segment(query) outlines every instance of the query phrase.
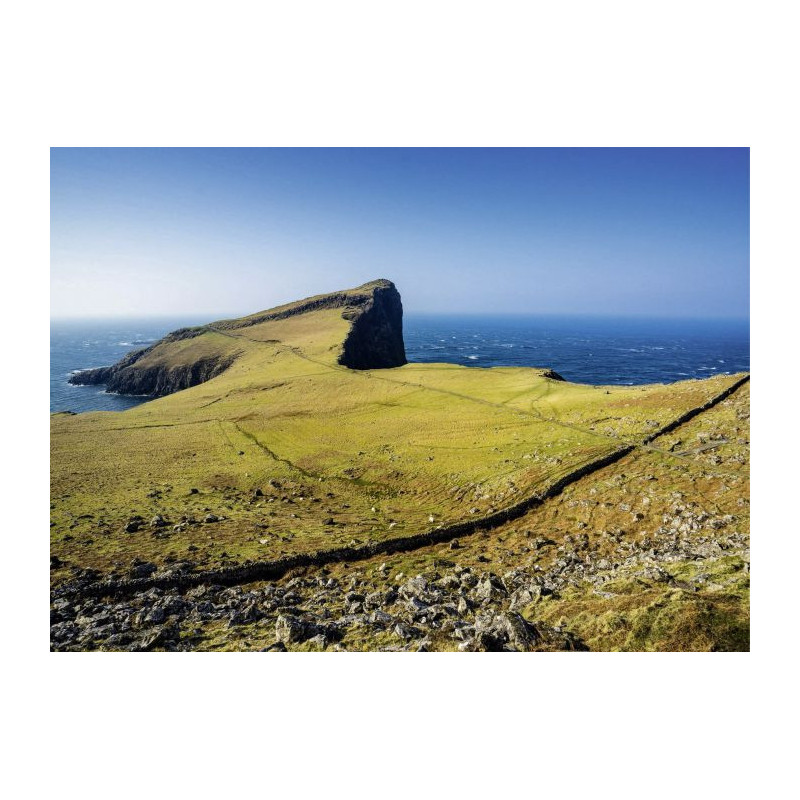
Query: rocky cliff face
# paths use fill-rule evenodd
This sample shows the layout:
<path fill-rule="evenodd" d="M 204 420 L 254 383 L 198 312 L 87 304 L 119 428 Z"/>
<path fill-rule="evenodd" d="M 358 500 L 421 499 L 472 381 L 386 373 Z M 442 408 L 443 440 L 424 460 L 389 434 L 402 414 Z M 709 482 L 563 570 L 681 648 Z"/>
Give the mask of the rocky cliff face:
<path fill-rule="evenodd" d="M 196 328 L 185 328 L 174 332 L 147 348 L 129 353 L 115 365 L 81 371 L 70 377 L 69 382 L 78 385 L 106 385 L 108 391 L 113 393 L 161 397 L 199 384 L 218 376 L 234 362 L 236 355 L 200 358 L 190 363 L 170 366 L 163 365 L 147 366 L 145 357 L 155 350 L 169 344 L 198 336 L 209 330 L 228 331 L 239 330 L 271 320 L 277 320 L 328 308 L 342 308 L 342 316 L 351 322 L 351 327 L 343 343 L 339 363 L 353 369 L 374 369 L 400 366 L 406 363 L 402 329 L 402 305 L 399 293 L 391 281 L 380 279 L 352 290 L 319 296 L 238 320 L 227 320 Z"/>
<path fill-rule="evenodd" d="M 107 392 L 129 395 L 144 395 L 154 397 L 161 397 L 200 384 L 220 374 L 233 363 L 233 358 L 209 358 L 198 360 L 191 364 L 172 367 L 159 366 L 155 367 L 136 367 L 135 363 L 124 365 L 120 362 L 114 366 L 82 371 L 69 378 L 70 383 L 80 385 L 107 385 Z"/>
<path fill-rule="evenodd" d="M 108 392 L 133 395 L 144 395 L 158 397 L 173 393 L 205 381 L 220 373 L 232 363 L 232 359 L 201 359 L 192 364 L 172 367 L 162 366 L 144 367 L 139 363 L 154 350 L 158 347 L 198 336 L 204 332 L 205 328 L 184 328 L 173 332 L 149 347 L 129 353 L 113 366 L 79 371 L 69 378 L 69 383 L 76 385 L 106 385 Z"/>
<path fill-rule="evenodd" d="M 351 329 L 343 344 L 343 351 L 339 358 L 339 363 L 352 369 L 373 369 L 397 367 L 407 363 L 402 332 L 402 305 L 400 295 L 393 283 L 387 280 L 382 280 L 369 285 L 374 287 L 359 304 L 348 308 L 342 315 L 352 321 Z"/>

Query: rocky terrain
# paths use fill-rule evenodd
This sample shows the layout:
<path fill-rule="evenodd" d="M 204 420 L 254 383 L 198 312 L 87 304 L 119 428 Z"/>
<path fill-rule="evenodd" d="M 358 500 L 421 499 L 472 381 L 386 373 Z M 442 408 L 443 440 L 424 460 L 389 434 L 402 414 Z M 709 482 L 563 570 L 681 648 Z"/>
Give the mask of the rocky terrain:
<path fill-rule="evenodd" d="M 51 641 L 54 649 L 148 649 L 189 650 L 211 643 L 220 631 L 238 630 L 248 644 L 270 650 L 293 649 L 302 645 L 315 648 L 403 650 L 587 650 L 587 645 L 567 625 L 536 621 L 536 605 L 545 598 L 557 599 L 572 589 L 606 596 L 621 580 L 635 582 L 640 588 L 676 594 L 688 602 L 702 603 L 709 589 L 719 591 L 718 580 L 743 588 L 749 581 L 749 537 L 737 531 L 733 515 L 714 516 L 678 503 L 651 539 L 609 535 L 612 546 L 603 550 L 590 544 L 588 535 L 579 533 L 562 544 L 528 531 L 528 552 L 542 554 L 500 574 L 492 571 L 490 558 L 471 566 L 458 563 L 462 545 L 457 541 L 430 559 L 431 567 L 408 578 L 389 562 L 357 568 L 307 570 L 281 581 L 240 586 L 201 585 L 183 592 L 154 588 L 123 599 L 56 597 L 51 611 Z M 156 564 L 135 561 L 129 570 L 132 577 L 159 574 Z M 193 567 L 179 562 L 160 573 L 167 577 Z M 80 577 L 91 584 L 92 574 Z M 747 635 L 739 629 L 733 636 Z"/>

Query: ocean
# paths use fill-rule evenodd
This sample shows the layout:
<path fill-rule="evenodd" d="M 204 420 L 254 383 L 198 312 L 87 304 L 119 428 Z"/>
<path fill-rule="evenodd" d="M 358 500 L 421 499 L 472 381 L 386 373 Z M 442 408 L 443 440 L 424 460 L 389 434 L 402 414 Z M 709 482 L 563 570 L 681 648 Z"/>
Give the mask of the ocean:
<path fill-rule="evenodd" d="M 592 384 L 621 384 L 665 383 L 750 370 L 749 323 L 745 320 L 689 320 L 636 318 L 433 315 L 405 314 L 404 319 L 404 338 L 409 362 L 445 362 L 471 366 L 531 366 L 552 368 L 569 381 Z M 146 402 L 147 398 L 106 394 L 100 386 L 72 386 L 66 382 L 72 371 L 113 364 L 129 351 L 147 346 L 176 328 L 205 323 L 209 319 L 177 318 L 166 319 L 89 321 L 51 321 L 51 411 L 118 411 Z"/>
<path fill-rule="evenodd" d="M 73 386 L 66 381 L 75 370 L 111 365 L 130 351 L 145 347 L 177 328 L 206 323 L 208 319 L 175 318 L 137 319 L 51 321 L 50 338 L 50 412 L 71 410 L 76 412 L 93 411 L 121 411 L 144 402 L 149 398 L 124 396 L 105 393 L 103 386 Z"/>

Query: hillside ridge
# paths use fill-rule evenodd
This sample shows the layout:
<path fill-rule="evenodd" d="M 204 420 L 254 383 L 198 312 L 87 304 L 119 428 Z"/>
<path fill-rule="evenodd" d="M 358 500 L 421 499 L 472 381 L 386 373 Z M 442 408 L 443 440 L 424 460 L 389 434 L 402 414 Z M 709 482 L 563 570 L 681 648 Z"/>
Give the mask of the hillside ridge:
<path fill-rule="evenodd" d="M 161 397 L 209 381 L 229 368 L 238 356 L 238 352 L 223 352 L 190 358 L 187 363 L 146 366 L 141 362 L 149 356 L 158 356 L 163 362 L 168 346 L 214 332 L 234 331 L 326 309 L 342 309 L 342 317 L 352 323 L 343 341 L 338 363 L 353 369 L 377 369 L 397 367 L 407 364 L 402 331 L 402 301 L 394 283 L 386 279 L 378 279 L 354 288 L 310 297 L 240 318 L 222 320 L 195 327 L 177 329 L 148 347 L 129 353 L 114 365 L 78 371 L 68 379 L 73 385 L 105 385 L 110 393 Z"/>

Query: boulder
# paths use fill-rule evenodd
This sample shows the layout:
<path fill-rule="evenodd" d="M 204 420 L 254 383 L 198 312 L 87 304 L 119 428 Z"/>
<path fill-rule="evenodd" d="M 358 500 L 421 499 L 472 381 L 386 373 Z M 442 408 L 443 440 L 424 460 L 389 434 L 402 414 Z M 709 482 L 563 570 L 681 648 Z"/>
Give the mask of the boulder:
<path fill-rule="evenodd" d="M 328 641 L 338 641 L 342 636 L 342 631 L 335 624 L 322 624 L 290 614 L 281 614 L 276 621 L 276 638 L 279 642 L 288 643 L 301 643 L 322 634 Z"/>
<path fill-rule="evenodd" d="M 479 580 L 473 591 L 472 595 L 475 600 L 482 603 L 501 600 L 507 596 L 507 591 L 501 580 L 495 575 L 491 573 L 484 573 Z"/>
<path fill-rule="evenodd" d="M 515 612 L 494 615 L 481 615 L 476 618 L 475 625 L 475 649 L 494 652 L 510 649 L 521 651 L 531 651 L 541 638 L 536 628 Z"/>
<path fill-rule="evenodd" d="M 157 571 L 157 566 L 151 562 L 145 562 L 134 560 L 129 571 L 129 576 L 134 579 L 141 578 L 147 578 Z"/>
<path fill-rule="evenodd" d="M 180 637 L 180 628 L 176 625 L 165 625 L 159 628 L 148 635 L 143 639 L 138 649 L 146 651 L 162 647 L 166 648 L 176 643 Z"/>
<path fill-rule="evenodd" d="M 402 623 L 398 623 L 393 630 L 396 635 L 401 638 L 406 639 L 419 638 L 423 636 L 423 632 L 418 628 Z"/>
<path fill-rule="evenodd" d="M 281 614 L 276 621 L 276 638 L 279 642 L 288 643 L 301 643 L 317 634 L 316 626 L 312 623 L 302 618 L 287 614 Z"/>

